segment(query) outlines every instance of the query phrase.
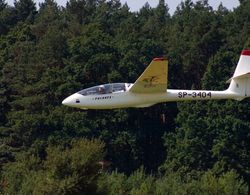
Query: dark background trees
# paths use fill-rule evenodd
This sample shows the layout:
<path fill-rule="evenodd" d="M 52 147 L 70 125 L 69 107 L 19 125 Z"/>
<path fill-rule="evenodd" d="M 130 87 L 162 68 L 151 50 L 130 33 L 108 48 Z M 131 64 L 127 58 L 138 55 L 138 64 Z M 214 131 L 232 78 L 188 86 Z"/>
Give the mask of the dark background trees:
<path fill-rule="evenodd" d="M 221 90 L 227 87 L 225 81 L 233 74 L 241 49 L 250 47 L 250 0 L 241 1 L 239 6 L 231 12 L 221 5 L 217 10 L 213 10 L 208 1 L 200 1 L 194 2 L 187 0 L 181 3 L 174 14 L 170 16 L 167 5 L 164 0 L 160 0 L 157 8 L 152 8 L 147 4 L 136 13 L 130 12 L 127 4 L 123 5 L 117 0 L 112 1 L 98 0 L 70 0 L 65 7 L 58 6 L 54 0 L 47 0 L 36 7 L 32 0 L 23 0 L 15 1 L 14 6 L 8 6 L 4 0 L 0 0 L 0 170 L 0 193 L 13 194 L 80 194 L 84 193 L 99 194 L 143 194 L 192 193 L 247 194 L 250 182 L 250 124 L 249 99 L 239 102 L 229 100 L 201 102 L 165 103 L 142 109 L 119 109 L 108 111 L 84 111 L 61 106 L 62 99 L 81 89 L 102 83 L 115 82 L 133 82 L 154 57 L 165 56 L 170 59 L 168 88 L 199 88 Z"/>

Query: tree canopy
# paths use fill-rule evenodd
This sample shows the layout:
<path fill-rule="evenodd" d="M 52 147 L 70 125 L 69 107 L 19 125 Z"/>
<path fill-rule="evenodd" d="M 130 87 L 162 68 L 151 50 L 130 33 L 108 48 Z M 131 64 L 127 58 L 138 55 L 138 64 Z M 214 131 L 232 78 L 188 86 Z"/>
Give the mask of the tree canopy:
<path fill-rule="evenodd" d="M 164 0 L 159 0 L 158 6 L 153 8 L 146 4 L 137 12 L 131 12 L 127 4 L 123 5 L 119 0 L 69 0 L 65 7 L 60 6 L 53 0 L 46 0 L 37 7 L 33 0 L 16 0 L 13 6 L 8 5 L 4 0 L 0 0 L 0 163 L 0 194 L 222 194 L 248 194 L 250 182 L 250 123 L 249 98 L 239 102 L 228 100 L 200 102 L 164 103 L 142 109 L 91 110 L 86 111 L 65 107 L 61 105 L 63 99 L 76 91 L 102 83 L 117 82 L 134 82 L 154 57 L 166 56 L 169 60 L 169 75 L 168 88 L 202 89 L 220 90 L 228 88 L 225 81 L 231 77 L 236 66 L 241 49 L 250 48 L 250 0 L 241 0 L 239 6 L 233 10 L 227 10 L 221 3 L 218 9 L 213 9 L 207 0 L 192 1 L 186 0 L 179 5 L 173 15 L 169 14 L 168 6 Z"/>

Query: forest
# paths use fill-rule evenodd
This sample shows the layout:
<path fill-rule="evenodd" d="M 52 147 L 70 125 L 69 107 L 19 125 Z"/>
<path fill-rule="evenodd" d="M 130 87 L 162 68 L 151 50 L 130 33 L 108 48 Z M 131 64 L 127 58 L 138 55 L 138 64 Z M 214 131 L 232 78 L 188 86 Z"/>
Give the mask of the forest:
<path fill-rule="evenodd" d="M 248 98 L 240 102 L 233 100 L 199 101 L 163 103 L 141 109 L 136 108 L 105 110 L 82 110 L 61 105 L 64 98 L 82 89 L 104 83 L 121 82 L 133 83 L 148 65 L 154 57 L 165 57 L 169 59 L 168 88 L 175 89 L 195 89 L 222 90 L 228 87 L 227 81 L 233 74 L 242 49 L 250 49 L 250 0 L 240 0 L 240 6 L 230 11 L 221 4 L 217 9 L 211 7 L 208 0 L 201 0 L 194 2 L 187 0 L 183 1 L 171 16 L 167 3 L 163 0 L 159 0 L 157 7 L 153 8 L 146 3 L 138 12 L 131 12 L 127 4 L 123 4 L 118 0 L 69 0 L 65 6 L 60 6 L 53 0 L 46 0 L 37 6 L 33 0 L 15 0 L 13 7 L 4 0 L 0 1 L 0 194 L 60 194 L 117 195 L 130 194 L 134 195 L 197 194 L 249 194 L 250 178 L 250 103 Z"/>

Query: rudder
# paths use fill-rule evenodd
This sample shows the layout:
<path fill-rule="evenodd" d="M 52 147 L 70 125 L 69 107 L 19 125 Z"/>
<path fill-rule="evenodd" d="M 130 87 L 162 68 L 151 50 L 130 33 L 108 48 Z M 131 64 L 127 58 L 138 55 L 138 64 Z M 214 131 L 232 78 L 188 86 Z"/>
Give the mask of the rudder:
<path fill-rule="evenodd" d="M 246 97 L 250 97 L 250 50 L 243 50 L 241 53 L 241 55 L 235 71 L 233 77 L 227 82 L 230 82 L 230 85 L 228 89 L 230 91 L 240 95 L 240 97 L 236 99 L 239 100 L 241 100 L 245 98 Z"/>

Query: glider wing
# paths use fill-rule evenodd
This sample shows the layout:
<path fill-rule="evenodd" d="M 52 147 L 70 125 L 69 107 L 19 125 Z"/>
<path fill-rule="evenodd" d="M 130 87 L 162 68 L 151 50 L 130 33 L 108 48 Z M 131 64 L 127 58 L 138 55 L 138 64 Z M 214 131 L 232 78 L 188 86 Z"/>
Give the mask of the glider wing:
<path fill-rule="evenodd" d="M 136 81 L 129 91 L 135 93 L 159 93 L 166 92 L 167 86 L 167 79 L 168 63 L 167 59 L 163 58 L 154 58 L 152 62 L 150 64 Z"/>

